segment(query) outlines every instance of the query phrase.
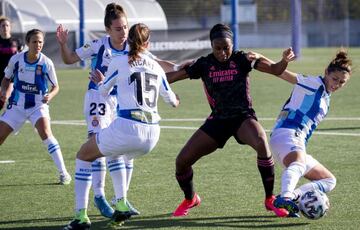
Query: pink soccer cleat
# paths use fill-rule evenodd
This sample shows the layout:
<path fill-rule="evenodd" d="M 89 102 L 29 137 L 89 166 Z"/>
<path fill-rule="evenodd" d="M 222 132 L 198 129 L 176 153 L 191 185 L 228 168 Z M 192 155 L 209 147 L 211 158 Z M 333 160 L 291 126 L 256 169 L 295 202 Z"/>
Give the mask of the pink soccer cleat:
<path fill-rule="evenodd" d="M 184 199 L 181 203 L 173 213 L 172 215 L 173 217 L 177 217 L 186 216 L 191 208 L 195 207 L 200 205 L 201 201 L 201 199 L 198 194 L 195 193 L 193 199 L 191 200 Z"/>
<path fill-rule="evenodd" d="M 272 196 L 265 199 L 264 204 L 265 204 L 265 208 L 269 211 L 273 211 L 276 215 L 276 216 L 281 217 L 286 217 L 290 214 L 289 213 L 285 208 L 276 208 L 273 203 L 274 203 L 275 198 L 276 199 L 274 195 L 272 195 Z"/>

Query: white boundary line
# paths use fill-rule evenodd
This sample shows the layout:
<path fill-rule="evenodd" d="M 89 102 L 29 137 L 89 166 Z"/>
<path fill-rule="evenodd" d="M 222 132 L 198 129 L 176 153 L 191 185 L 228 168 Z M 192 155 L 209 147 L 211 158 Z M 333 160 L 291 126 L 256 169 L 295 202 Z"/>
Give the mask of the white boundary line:
<path fill-rule="evenodd" d="M 15 161 L 11 160 L 2 160 L 4 161 L 0 161 L 0 164 L 13 163 L 15 163 Z"/>
<path fill-rule="evenodd" d="M 314 134 L 317 135 L 321 135 L 342 136 L 349 136 L 360 137 L 360 133 L 353 133 L 333 132 L 319 131 L 315 131 Z M 84 120 L 62 120 L 58 121 L 51 121 L 52 124 L 69 125 L 81 126 L 85 126 L 86 124 Z M 360 121 L 360 117 L 328 117 L 330 118 L 326 118 L 326 120 L 341 121 Z M 161 126 L 161 128 L 166 129 L 173 129 L 192 130 L 196 130 L 200 127 L 184 126 Z M 162 121 L 203 121 L 206 119 L 194 118 L 178 119 L 174 118 L 176 119 L 162 119 Z M 262 118 L 258 120 L 275 120 L 272 118 Z M 265 130 L 266 132 L 270 132 L 270 130 Z"/>

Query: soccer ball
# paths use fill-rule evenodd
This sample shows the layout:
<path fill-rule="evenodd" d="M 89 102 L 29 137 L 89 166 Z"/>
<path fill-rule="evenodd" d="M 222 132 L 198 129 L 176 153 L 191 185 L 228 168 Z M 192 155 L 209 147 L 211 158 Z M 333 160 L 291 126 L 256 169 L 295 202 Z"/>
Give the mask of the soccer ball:
<path fill-rule="evenodd" d="M 324 216 L 327 212 L 329 210 L 330 206 L 329 200 L 326 194 L 318 190 L 312 190 L 305 192 L 300 198 L 299 204 L 299 208 L 303 215 L 308 218 L 311 219 L 315 220 L 320 218 Z"/>

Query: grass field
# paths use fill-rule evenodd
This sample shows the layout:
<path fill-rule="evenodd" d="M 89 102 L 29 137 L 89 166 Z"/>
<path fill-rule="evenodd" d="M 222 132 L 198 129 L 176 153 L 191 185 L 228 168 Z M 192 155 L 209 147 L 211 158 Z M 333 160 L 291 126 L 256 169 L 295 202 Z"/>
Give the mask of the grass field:
<path fill-rule="evenodd" d="M 263 206 L 263 190 L 257 169 L 255 152 L 247 146 L 240 146 L 232 138 L 224 148 L 204 158 L 195 165 L 195 187 L 203 200 L 202 205 L 192 211 L 188 217 L 176 219 L 170 218 L 170 214 L 181 200 L 183 196 L 174 177 L 175 159 L 178 152 L 202 121 L 210 112 L 200 82 L 187 80 L 173 84 L 173 89 L 181 96 L 181 106 L 177 109 L 170 108 L 161 101 L 159 107 L 163 119 L 160 125 L 163 127 L 159 143 L 152 153 L 135 160 L 134 172 L 128 199 L 141 211 L 141 216 L 132 218 L 122 229 L 305 229 L 359 229 L 360 223 L 358 206 L 360 202 L 359 192 L 360 188 L 359 172 L 360 154 L 360 78 L 359 73 L 360 49 L 349 49 L 354 65 L 354 72 L 352 78 L 346 87 L 333 95 L 328 119 L 321 124 L 309 143 L 307 151 L 329 168 L 337 178 L 337 187 L 328 195 L 331 203 L 331 209 L 327 216 L 317 221 L 305 219 L 276 218 L 272 213 L 266 212 Z M 0 161 L 11 160 L 15 163 L 0 163 L 0 229 L 60 229 L 73 218 L 74 198 L 74 183 L 68 186 L 57 185 L 58 175 L 52 162 L 38 136 L 29 124 L 25 124 L 17 136 L 10 136 L 0 148 Z M 86 139 L 86 128 L 83 121 L 82 108 L 87 79 L 85 70 L 58 70 L 58 77 L 60 84 L 60 92 L 51 104 L 52 128 L 54 134 L 60 143 L 66 164 L 70 172 L 74 173 L 75 153 Z M 289 95 L 291 85 L 273 77 L 253 71 L 251 81 L 251 88 L 255 109 L 262 125 L 268 130 L 272 127 L 274 120 L 282 105 Z M 289 69 L 311 75 L 323 74 L 324 69 L 336 52 L 335 48 L 328 49 L 304 49 L 300 60 L 290 64 Z M 89 213 L 93 224 L 91 229 L 106 229 L 107 220 L 99 215 L 90 198 Z M 258 50 L 275 60 L 280 57 L 281 49 Z M 108 198 L 112 198 L 113 192 L 110 176 L 107 176 L 106 194 Z M 276 165 L 276 193 L 280 188 L 280 167 Z"/>

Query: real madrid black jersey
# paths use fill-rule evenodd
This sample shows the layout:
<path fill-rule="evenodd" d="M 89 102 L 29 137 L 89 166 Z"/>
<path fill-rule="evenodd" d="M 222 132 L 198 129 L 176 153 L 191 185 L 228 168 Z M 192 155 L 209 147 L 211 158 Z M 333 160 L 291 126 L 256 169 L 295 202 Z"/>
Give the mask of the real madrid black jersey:
<path fill-rule="evenodd" d="M 249 73 L 252 69 L 251 66 L 251 62 L 247 60 L 245 51 L 234 51 L 231 56 L 227 61 L 222 63 L 216 60 L 216 59 L 212 53 L 205 57 L 201 57 L 193 64 L 186 68 L 187 73 L 191 79 L 197 79 L 201 78 L 203 82 L 205 93 L 212 111 L 211 115 L 215 118 L 224 119 L 236 117 L 243 113 L 245 113 L 252 109 L 252 100 L 250 95 L 249 82 Z"/>

